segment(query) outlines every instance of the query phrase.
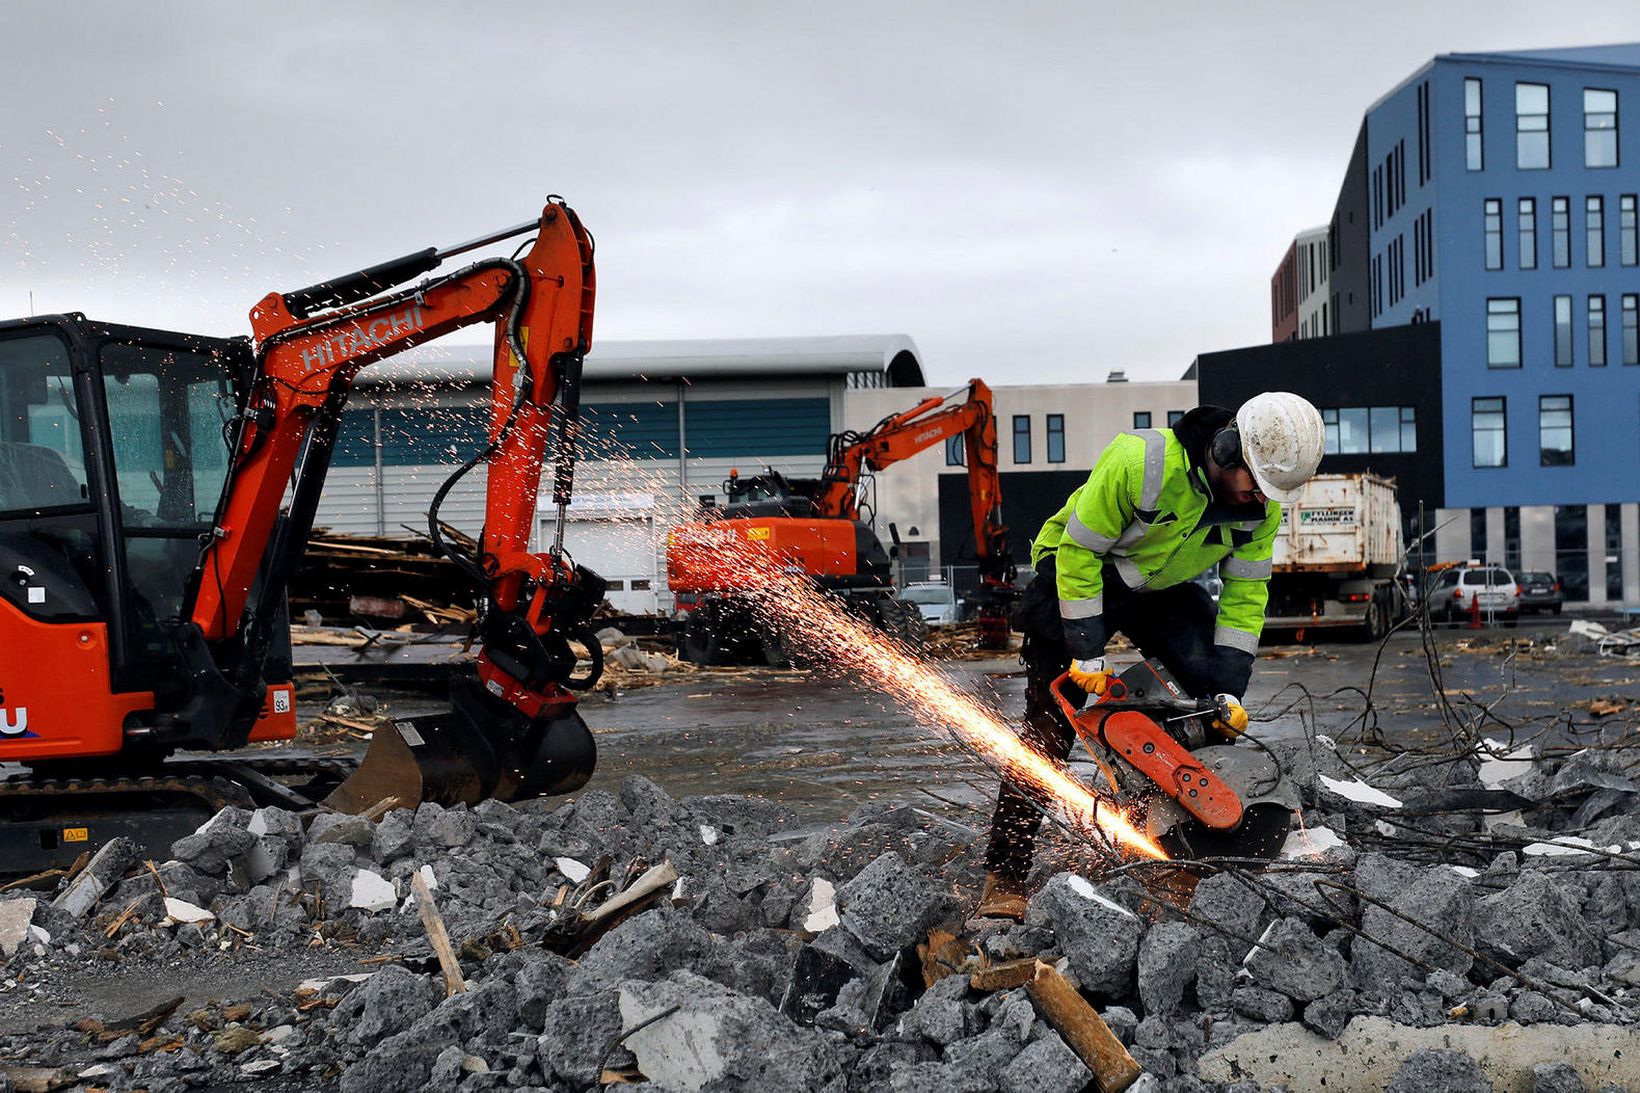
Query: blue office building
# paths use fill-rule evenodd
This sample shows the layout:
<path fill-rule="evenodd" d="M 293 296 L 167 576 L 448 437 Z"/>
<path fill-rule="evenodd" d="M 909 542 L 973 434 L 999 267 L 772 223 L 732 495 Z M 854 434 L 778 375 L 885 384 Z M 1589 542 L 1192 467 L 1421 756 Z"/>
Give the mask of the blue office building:
<path fill-rule="evenodd" d="M 1442 558 L 1483 557 L 1518 569 L 1555 571 L 1573 600 L 1640 603 L 1640 270 L 1636 201 L 1640 189 L 1640 44 L 1437 56 L 1366 110 L 1326 238 L 1328 298 L 1320 333 L 1367 339 L 1337 345 L 1359 361 L 1375 332 L 1422 323 L 1438 323 L 1438 350 L 1415 360 L 1394 359 L 1388 349 L 1415 343 L 1386 341 L 1380 364 L 1361 375 L 1355 391 L 1320 391 L 1331 453 L 1344 458 L 1422 460 L 1426 495 L 1439 507 L 1435 554 Z M 1392 378 L 1439 386 L 1439 400 L 1418 410 L 1410 449 L 1405 425 L 1412 400 L 1399 392 L 1401 429 L 1387 429 L 1381 449 L 1376 420 L 1393 416 L 1371 387 Z M 1325 347 L 1286 350 L 1295 365 Z"/>

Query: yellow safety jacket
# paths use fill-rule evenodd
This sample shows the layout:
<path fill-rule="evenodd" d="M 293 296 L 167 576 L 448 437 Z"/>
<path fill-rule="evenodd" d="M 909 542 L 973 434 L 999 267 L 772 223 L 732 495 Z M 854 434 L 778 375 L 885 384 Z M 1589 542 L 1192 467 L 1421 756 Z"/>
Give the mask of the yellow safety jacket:
<path fill-rule="evenodd" d="M 1103 615 L 1103 566 L 1108 559 L 1125 585 L 1133 591 L 1159 590 L 1194 579 L 1218 562 L 1223 583 L 1213 643 L 1255 655 L 1267 603 L 1273 541 L 1281 519 L 1280 504 L 1267 501 L 1262 519 L 1237 519 L 1209 511 L 1213 497 L 1204 467 L 1194 467 L 1172 429 L 1144 429 L 1118 435 L 1101 454 L 1085 484 L 1072 494 L 1063 508 L 1046 522 L 1031 546 L 1033 566 L 1048 551 L 1057 551 L 1057 582 L 1062 620 L 1092 620 Z M 1077 627 L 1104 634 L 1103 626 Z"/>

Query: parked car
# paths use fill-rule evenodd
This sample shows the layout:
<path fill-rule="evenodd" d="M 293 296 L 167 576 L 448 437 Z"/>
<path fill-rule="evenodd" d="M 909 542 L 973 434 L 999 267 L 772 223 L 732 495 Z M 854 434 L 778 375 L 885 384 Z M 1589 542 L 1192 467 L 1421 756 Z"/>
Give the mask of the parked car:
<path fill-rule="evenodd" d="M 1549 611 L 1556 615 L 1561 614 L 1564 600 L 1561 583 L 1553 574 L 1542 571 L 1524 572 L 1520 578 L 1521 592 L 1520 609 L 1524 612 L 1534 612 Z"/>
<path fill-rule="evenodd" d="M 933 581 L 915 582 L 906 585 L 897 596 L 899 600 L 916 606 L 927 624 L 951 624 L 960 621 L 960 611 L 954 587 L 944 581 Z"/>
<path fill-rule="evenodd" d="M 1463 622 L 1469 618 L 1477 601 L 1483 620 L 1499 619 L 1507 626 L 1516 626 L 1521 610 L 1521 590 L 1512 573 L 1501 566 L 1474 566 L 1443 571 L 1436 580 L 1429 597 L 1430 621 Z"/>

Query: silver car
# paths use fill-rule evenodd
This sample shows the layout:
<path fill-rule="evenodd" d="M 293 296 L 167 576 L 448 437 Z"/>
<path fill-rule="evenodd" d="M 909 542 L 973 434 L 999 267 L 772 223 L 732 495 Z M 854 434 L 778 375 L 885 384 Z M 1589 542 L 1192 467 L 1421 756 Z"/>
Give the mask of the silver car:
<path fill-rule="evenodd" d="M 925 581 L 907 584 L 897 596 L 898 600 L 916 605 L 925 622 L 931 625 L 952 624 L 960 621 L 960 610 L 954 587 L 943 581 Z"/>

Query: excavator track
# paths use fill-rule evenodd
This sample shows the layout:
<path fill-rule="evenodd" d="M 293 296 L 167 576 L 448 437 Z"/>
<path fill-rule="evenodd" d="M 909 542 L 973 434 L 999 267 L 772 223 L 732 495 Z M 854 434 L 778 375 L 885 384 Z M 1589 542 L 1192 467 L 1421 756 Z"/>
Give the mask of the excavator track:
<path fill-rule="evenodd" d="M 354 760 L 282 756 L 251 757 L 233 756 L 178 759 L 141 775 L 55 778 L 19 774 L 0 782 L 0 877 L 17 877 L 71 865 L 80 855 L 122 835 L 137 842 L 146 856 L 164 860 L 172 843 L 190 834 L 224 807 L 252 808 L 269 804 L 294 810 L 309 809 L 354 768 Z M 300 786 L 285 785 L 280 779 L 306 779 Z"/>

